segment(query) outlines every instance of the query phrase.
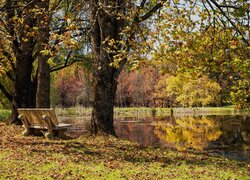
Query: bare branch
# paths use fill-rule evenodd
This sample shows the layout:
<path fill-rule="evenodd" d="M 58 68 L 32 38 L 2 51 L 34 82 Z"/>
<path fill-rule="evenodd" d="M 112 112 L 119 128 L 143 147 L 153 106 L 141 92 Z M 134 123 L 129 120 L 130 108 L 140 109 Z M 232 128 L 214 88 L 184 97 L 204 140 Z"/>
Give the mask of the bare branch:
<path fill-rule="evenodd" d="M 240 7 L 238 7 L 230 5 L 220 5 L 221 8 L 227 8 L 236 9 L 240 9 Z M 245 11 L 249 13 L 250 11 L 248 10 Z"/>
<path fill-rule="evenodd" d="M 55 66 L 50 69 L 50 73 L 60 70 L 61 70 L 74 64 L 78 62 L 82 62 L 84 60 L 75 60 L 67 64 L 64 63 L 63 65 L 59 66 L 61 65 L 59 65 L 55 67 Z"/>
<path fill-rule="evenodd" d="M 70 51 L 64 63 L 59 64 L 55 66 L 53 66 L 50 68 L 50 72 L 52 72 L 60 70 L 70 66 L 78 62 L 89 61 L 91 60 L 91 58 L 86 56 L 79 56 L 81 57 L 75 56 L 71 57 L 72 51 Z M 69 60 L 70 58 L 75 59 L 69 62 Z"/>
<path fill-rule="evenodd" d="M 68 63 L 69 58 L 70 58 L 73 51 L 71 50 L 68 54 L 64 64 L 65 67 Z"/>
<path fill-rule="evenodd" d="M 146 0 L 142 0 L 140 4 L 140 8 L 143 8 L 146 2 Z"/>
<path fill-rule="evenodd" d="M 12 97 L 11 93 L 9 93 L 5 87 L 0 83 L 0 89 L 6 98 L 10 101 L 12 101 Z"/>
<path fill-rule="evenodd" d="M 144 21 L 150 18 L 150 16 L 151 18 L 153 14 L 158 10 L 163 7 L 163 2 L 161 2 L 157 4 L 150 10 L 145 14 L 137 19 L 138 22 L 139 20 L 139 23 Z"/>
<path fill-rule="evenodd" d="M 12 73 L 10 72 L 12 71 L 7 71 L 9 72 L 6 72 L 7 77 L 12 81 L 14 82 L 15 79 Z"/>
<path fill-rule="evenodd" d="M 236 24 L 229 18 L 219 4 L 214 0 L 210 0 L 219 10 L 223 16 L 227 19 L 236 31 L 242 36 L 242 40 L 246 45 L 250 46 L 250 43 L 245 39 L 243 33 L 238 29 L 240 28 L 237 28 Z M 209 2 L 209 0 L 206 1 Z"/>

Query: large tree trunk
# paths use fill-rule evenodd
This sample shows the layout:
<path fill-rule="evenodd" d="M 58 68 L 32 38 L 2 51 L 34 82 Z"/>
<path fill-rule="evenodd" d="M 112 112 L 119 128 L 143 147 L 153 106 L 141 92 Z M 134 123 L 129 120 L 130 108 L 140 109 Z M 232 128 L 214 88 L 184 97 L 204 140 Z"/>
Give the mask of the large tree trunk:
<path fill-rule="evenodd" d="M 12 115 L 10 121 L 11 124 L 20 124 L 20 122 L 17 118 L 17 108 L 28 108 L 35 107 L 35 100 L 36 102 L 35 93 L 35 88 L 36 90 L 35 84 L 32 80 L 32 64 L 33 62 L 32 57 L 26 57 L 26 58 L 21 56 L 21 57 L 16 60 L 15 82 L 14 88 L 14 95 L 12 105 Z"/>
<path fill-rule="evenodd" d="M 45 12 L 44 12 L 38 16 L 39 31 L 38 38 L 38 72 L 37 81 L 36 102 L 36 107 L 39 108 L 49 108 L 50 106 L 50 66 L 47 62 L 48 58 L 49 60 L 49 55 L 45 53 L 41 53 L 41 51 L 45 50 L 47 45 L 48 45 L 49 39 L 49 19 L 48 15 L 49 5 L 49 0 L 44 0 L 42 1 L 38 1 L 37 4 L 40 8 L 44 8 Z"/>
<path fill-rule="evenodd" d="M 35 24 L 36 18 L 30 10 L 34 8 L 36 3 L 35 1 L 30 3 L 21 11 L 15 8 L 19 6 L 17 6 L 17 1 L 7 1 L 7 24 L 9 32 L 12 37 L 12 50 L 15 55 L 16 59 L 16 65 L 14 69 L 15 73 L 14 86 L 14 92 L 12 106 L 13 107 L 12 112 L 12 116 L 10 120 L 10 124 L 20 124 L 20 120 L 17 119 L 17 108 L 31 108 L 35 107 L 36 101 L 36 79 L 33 75 L 33 63 L 36 58 L 36 54 L 33 54 L 36 40 L 32 37 L 28 36 L 28 34 L 25 28 L 32 28 L 37 25 Z M 12 19 L 16 16 L 24 19 L 22 26 L 20 26 L 20 29 L 15 29 L 16 24 Z M 26 5 L 26 2 L 22 2 Z"/>
<path fill-rule="evenodd" d="M 113 120 L 114 110 L 113 110 L 116 92 L 117 84 L 117 82 L 110 71 L 111 70 L 104 72 L 102 73 L 104 74 L 100 74 L 94 79 L 96 80 L 95 85 L 95 90 L 93 107 L 92 118 L 92 129 L 94 134 L 101 133 L 115 135 L 115 133 L 113 125 Z"/>
<path fill-rule="evenodd" d="M 36 107 L 39 108 L 49 108 L 50 106 L 50 75 L 49 70 L 50 72 L 50 67 L 45 58 L 41 58 L 40 60 L 39 58 L 38 73 L 37 85 L 36 98 Z"/>
<path fill-rule="evenodd" d="M 29 59 L 20 59 L 16 62 L 15 89 L 15 99 L 18 107 L 24 107 L 26 108 L 35 106 L 35 88 L 34 84 L 32 80 L 32 63 L 33 61 Z"/>
<path fill-rule="evenodd" d="M 115 135 L 114 127 L 113 124 L 114 104 L 117 86 L 116 80 L 118 77 L 120 71 L 115 68 L 110 66 L 114 59 L 115 53 L 111 53 L 107 52 L 108 44 L 105 40 L 110 39 L 119 40 L 120 35 L 119 34 L 121 31 L 124 23 L 117 20 L 116 14 L 112 15 L 105 11 L 104 7 L 115 6 L 110 12 L 116 12 L 117 14 L 122 11 L 122 6 L 124 6 L 124 1 L 122 0 L 120 1 L 94 0 L 90 2 L 91 20 L 92 24 L 91 35 L 92 40 L 93 50 L 95 56 L 93 64 L 95 68 L 94 76 L 95 86 L 94 99 L 92 117 L 92 131 L 96 134 L 97 132 L 100 133 Z"/>

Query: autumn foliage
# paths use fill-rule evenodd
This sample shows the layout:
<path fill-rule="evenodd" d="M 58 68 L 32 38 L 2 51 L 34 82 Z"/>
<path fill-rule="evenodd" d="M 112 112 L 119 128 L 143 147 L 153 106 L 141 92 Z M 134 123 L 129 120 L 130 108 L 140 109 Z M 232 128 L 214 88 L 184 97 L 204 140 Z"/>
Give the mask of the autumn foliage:
<path fill-rule="evenodd" d="M 67 68 L 53 74 L 52 77 L 52 93 L 51 97 L 53 105 L 53 106 L 64 107 L 70 107 L 79 105 L 86 106 L 90 106 L 91 104 L 93 94 L 90 92 L 92 92 L 91 81 L 91 77 L 90 75 L 86 76 L 86 69 L 84 69 L 84 67 L 78 65 L 73 65 L 69 68 Z"/>
<path fill-rule="evenodd" d="M 194 78 L 187 74 L 175 76 L 167 75 L 162 75 L 157 69 L 150 66 L 146 66 L 138 70 L 131 71 L 128 69 L 123 70 L 118 80 L 118 86 L 116 96 L 116 106 L 121 107 L 196 107 L 215 106 L 219 106 L 221 102 L 221 89 L 219 84 L 205 76 Z M 93 101 L 93 88 L 91 84 L 92 77 L 88 72 L 88 70 L 80 65 L 75 65 L 73 66 L 62 70 L 53 75 L 52 88 L 52 95 L 51 97 L 53 106 L 65 107 L 78 106 L 90 106 Z"/>

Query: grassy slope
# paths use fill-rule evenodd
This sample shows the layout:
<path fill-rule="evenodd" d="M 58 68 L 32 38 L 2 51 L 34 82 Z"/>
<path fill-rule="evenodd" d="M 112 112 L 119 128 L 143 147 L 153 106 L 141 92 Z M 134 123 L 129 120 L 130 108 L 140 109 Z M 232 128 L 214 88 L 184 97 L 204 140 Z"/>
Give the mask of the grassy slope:
<path fill-rule="evenodd" d="M 246 162 L 239 162 L 217 157 L 211 157 L 205 154 L 198 154 L 178 152 L 169 149 L 151 148 L 144 148 L 138 145 L 111 137 L 81 137 L 77 139 L 65 140 L 47 140 L 42 137 L 23 137 L 20 135 L 21 131 L 21 127 L 11 126 L 0 124 L 0 179 L 43 179 L 103 179 L 249 179 L 250 164 Z"/>

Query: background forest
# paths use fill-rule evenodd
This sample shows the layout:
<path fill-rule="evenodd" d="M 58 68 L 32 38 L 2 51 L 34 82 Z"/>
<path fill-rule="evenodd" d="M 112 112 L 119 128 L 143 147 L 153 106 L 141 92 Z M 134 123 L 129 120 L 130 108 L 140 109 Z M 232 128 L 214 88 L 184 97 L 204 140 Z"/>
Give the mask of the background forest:
<path fill-rule="evenodd" d="M 240 106 L 242 102 L 238 102 L 235 96 L 241 92 L 242 97 L 247 97 L 248 89 L 235 90 L 234 85 L 230 79 L 224 79 L 218 82 L 204 75 L 197 78 L 192 77 L 188 74 L 178 74 L 175 76 L 168 74 L 164 74 L 157 68 L 150 66 L 145 66 L 137 70 L 131 71 L 128 67 L 123 70 L 118 80 L 118 84 L 115 105 L 118 107 L 201 107 L 216 106 L 238 105 Z M 93 100 L 93 93 L 92 78 L 87 69 L 81 64 L 75 64 L 75 65 L 55 73 L 52 75 L 51 90 L 51 102 L 53 107 L 70 107 L 79 106 L 90 107 Z M 230 71 L 228 76 L 231 76 Z"/>
<path fill-rule="evenodd" d="M 232 105 L 238 109 L 249 108 L 250 97 L 250 32 L 249 28 L 250 20 L 249 12 L 250 4 L 247 0 L 221 1 L 207 0 L 133 1 L 103 1 L 99 0 L 91 1 L 66 1 L 62 0 L 54 1 L 22 1 L 1 1 L 0 56 L 0 108 L 13 108 L 12 122 L 17 120 L 17 108 L 41 108 L 58 106 L 63 107 L 80 106 L 93 106 L 93 123 L 98 122 L 102 130 L 113 132 L 113 106 L 188 107 L 221 106 Z"/>

